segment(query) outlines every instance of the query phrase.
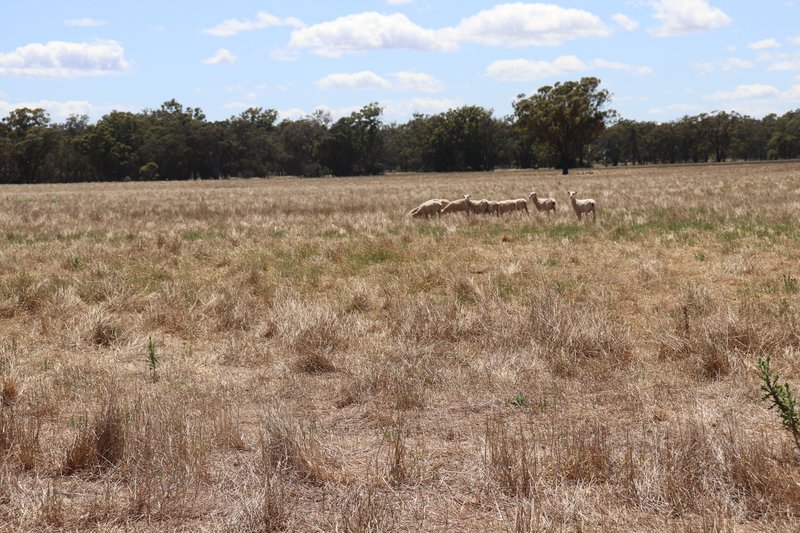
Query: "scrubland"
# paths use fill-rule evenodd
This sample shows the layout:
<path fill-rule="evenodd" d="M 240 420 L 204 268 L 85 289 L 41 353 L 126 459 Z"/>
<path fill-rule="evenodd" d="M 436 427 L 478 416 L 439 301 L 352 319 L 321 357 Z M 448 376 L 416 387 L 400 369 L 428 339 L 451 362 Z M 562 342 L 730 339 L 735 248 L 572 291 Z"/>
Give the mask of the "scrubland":
<path fill-rule="evenodd" d="M 800 451 L 762 400 L 754 363 L 768 354 L 779 373 L 800 387 L 800 163 L 598 169 L 563 175 L 546 171 L 381 176 L 377 178 L 4 186 L 0 193 L 0 531 L 788 531 L 800 529 Z M 407 212 L 427 198 L 518 198 L 533 190 L 558 199 L 558 213 L 411 219 Z M 567 188 L 598 201 L 597 223 L 578 222 L 567 201 Z"/>

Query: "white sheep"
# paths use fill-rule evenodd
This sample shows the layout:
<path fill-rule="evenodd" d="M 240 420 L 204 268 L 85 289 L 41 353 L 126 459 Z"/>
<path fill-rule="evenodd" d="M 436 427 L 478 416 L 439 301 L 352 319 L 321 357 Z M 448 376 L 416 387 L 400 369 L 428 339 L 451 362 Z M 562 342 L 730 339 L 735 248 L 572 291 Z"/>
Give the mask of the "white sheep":
<path fill-rule="evenodd" d="M 579 220 L 582 220 L 582 215 L 591 212 L 593 216 L 593 221 L 596 221 L 596 203 L 594 199 L 575 199 L 576 191 L 568 191 L 571 204 Z"/>
<path fill-rule="evenodd" d="M 469 213 L 471 209 L 471 200 L 470 202 L 471 195 L 465 194 L 463 198 L 452 201 L 442 208 L 440 212 L 442 214 L 452 213 L 459 212 L 465 212 Z"/>
<path fill-rule="evenodd" d="M 486 199 L 482 199 L 479 201 L 469 199 L 470 208 L 470 212 L 480 214 L 487 214 L 489 206 L 489 201 Z"/>
<path fill-rule="evenodd" d="M 556 211 L 556 200 L 551 197 L 544 198 L 540 200 L 538 197 L 536 191 L 529 193 L 529 197 L 534 206 L 536 207 L 538 212 L 546 211 L 549 217 L 551 209 L 555 215 Z"/>
<path fill-rule="evenodd" d="M 497 211 L 498 215 L 506 213 L 515 211 L 517 208 L 515 200 L 501 200 L 497 202 Z"/>
<path fill-rule="evenodd" d="M 499 212 L 503 213 L 511 211 L 524 211 L 528 214 L 527 201 L 525 198 L 516 198 L 518 199 L 505 200 L 499 201 Z"/>
<path fill-rule="evenodd" d="M 449 204 L 449 200 L 439 199 L 431 199 L 421 204 L 417 207 L 411 210 L 410 215 L 415 218 L 424 217 L 429 217 L 435 215 L 440 216 L 442 208 Z"/>

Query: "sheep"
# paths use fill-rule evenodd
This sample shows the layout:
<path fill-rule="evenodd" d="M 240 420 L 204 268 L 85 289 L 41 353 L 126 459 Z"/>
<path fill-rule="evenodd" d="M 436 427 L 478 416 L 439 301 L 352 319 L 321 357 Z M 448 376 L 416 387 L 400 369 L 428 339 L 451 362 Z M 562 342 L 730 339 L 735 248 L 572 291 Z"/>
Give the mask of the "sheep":
<path fill-rule="evenodd" d="M 495 212 L 499 217 L 499 215 L 517 210 L 517 205 L 515 200 L 502 200 L 496 202 Z"/>
<path fill-rule="evenodd" d="M 415 218 L 424 217 L 429 217 L 435 214 L 440 216 L 442 208 L 449 204 L 449 200 L 439 199 L 431 199 L 421 204 L 417 207 L 411 210 L 410 215 Z"/>
<path fill-rule="evenodd" d="M 519 199 L 504 200 L 498 201 L 496 211 L 498 215 L 509 212 L 516 211 L 524 211 L 528 214 L 527 204 L 527 200 L 523 198 L 517 198 Z"/>
<path fill-rule="evenodd" d="M 472 195 L 465 194 L 463 198 L 450 202 L 445 206 L 441 209 L 440 213 L 443 214 L 459 212 L 465 212 L 469 213 L 472 207 L 470 199 Z"/>
<path fill-rule="evenodd" d="M 491 215 L 495 215 L 499 216 L 499 202 L 497 201 L 488 201 L 487 204 L 487 210 L 486 212 Z"/>
<path fill-rule="evenodd" d="M 582 219 L 582 214 L 587 214 L 591 212 L 593 216 L 593 221 L 596 221 L 596 203 L 594 199 L 575 199 L 576 191 L 567 191 L 573 208 L 577 216 L 579 221 Z"/>
<path fill-rule="evenodd" d="M 486 198 L 479 201 L 475 201 L 470 199 L 469 201 L 470 207 L 470 211 L 479 214 L 485 214 L 488 212 L 489 202 Z"/>
<path fill-rule="evenodd" d="M 546 211 L 549 218 L 551 209 L 555 215 L 556 211 L 556 199 L 549 197 L 539 200 L 536 191 L 529 193 L 529 197 L 534 206 L 536 207 L 538 212 Z"/>

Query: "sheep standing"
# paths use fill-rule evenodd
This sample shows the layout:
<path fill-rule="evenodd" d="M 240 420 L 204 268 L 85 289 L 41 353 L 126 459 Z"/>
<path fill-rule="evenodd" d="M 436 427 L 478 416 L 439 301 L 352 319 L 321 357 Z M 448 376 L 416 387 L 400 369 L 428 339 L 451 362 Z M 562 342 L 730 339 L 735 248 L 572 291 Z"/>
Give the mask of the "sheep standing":
<path fill-rule="evenodd" d="M 486 198 L 479 201 L 475 201 L 470 199 L 468 201 L 470 205 L 470 211 L 479 214 L 485 214 L 488 212 L 489 202 Z"/>
<path fill-rule="evenodd" d="M 594 199 L 575 199 L 576 191 L 568 191 L 571 204 L 577 216 L 579 221 L 582 219 L 582 215 L 591 212 L 593 216 L 593 221 L 596 221 L 596 203 Z"/>
<path fill-rule="evenodd" d="M 413 218 L 428 217 L 435 215 L 441 216 L 441 210 L 450 203 L 448 200 L 440 199 L 431 199 L 421 204 L 417 207 L 411 210 L 410 214 Z"/>
<path fill-rule="evenodd" d="M 472 205 L 470 199 L 472 195 L 465 194 L 463 198 L 450 202 L 445 206 L 441 209 L 440 213 L 443 214 L 459 212 L 463 212 L 470 213 Z"/>
<path fill-rule="evenodd" d="M 494 211 L 498 216 L 506 213 L 515 211 L 517 208 L 517 203 L 513 200 L 503 200 L 495 202 Z"/>
<path fill-rule="evenodd" d="M 539 199 L 536 192 L 532 192 L 528 195 L 531 201 L 539 212 L 546 211 L 549 218 L 551 210 L 555 215 L 556 211 L 556 200 L 550 197 Z"/>

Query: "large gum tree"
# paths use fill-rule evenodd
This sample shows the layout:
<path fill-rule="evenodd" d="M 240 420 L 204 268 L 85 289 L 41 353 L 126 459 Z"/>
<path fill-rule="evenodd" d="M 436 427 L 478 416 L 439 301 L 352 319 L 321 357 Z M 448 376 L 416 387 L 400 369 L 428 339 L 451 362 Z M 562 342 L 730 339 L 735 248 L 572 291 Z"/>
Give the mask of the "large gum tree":
<path fill-rule="evenodd" d="M 554 157 L 564 176 L 582 155 L 584 147 L 598 138 L 605 128 L 607 123 L 616 117 L 616 112 L 605 108 L 611 99 L 608 90 L 599 88 L 600 80 L 594 77 L 585 77 L 578 81 L 559 82 L 551 86 L 543 86 L 534 94 L 528 97 L 524 94 L 519 95 L 513 105 L 518 127 L 533 139 L 537 145 L 547 147 Z"/>

